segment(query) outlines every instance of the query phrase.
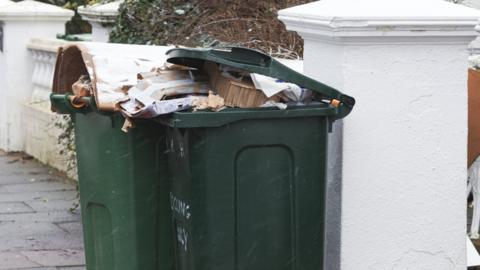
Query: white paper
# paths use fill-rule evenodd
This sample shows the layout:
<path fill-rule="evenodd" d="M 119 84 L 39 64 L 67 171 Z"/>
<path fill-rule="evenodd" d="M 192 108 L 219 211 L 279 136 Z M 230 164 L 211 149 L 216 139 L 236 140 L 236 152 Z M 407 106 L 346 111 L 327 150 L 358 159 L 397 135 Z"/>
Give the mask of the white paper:
<path fill-rule="evenodd" d="M 87 42 L 77 42 L 75 43 L 69 43 L 64 49 L 68 47 L 76 47 L 81 53 L 82 57 L 80 62 L 73 62 L 72 65 L 84 65 L 92 81 L 93 92 L 100 110 L 114 110 L 115 104 L 125 98 L 124 88 L 137 84 L 137 74 L 150 71 L 164 66 L 166 58 L 165 52 L 174 47 L 122 44 Z M 60 68 L 68 70 L 68 65 L 60 65 Z M 70 58 L 70 60 L 76 60 L 77 58 Z"/>
<path fill-rule="evenodd" d="M 119 103 L 124 114 L 132 118 L 152 118 L 161 115 L 189 109 L 193 106 L 193 101 L 207 97 L 196 96 L 200 94 L 207 94 L 209 90 L 209 84 L 206 82 L 196 82 L 190 79 L 185 80 L 159 80 L 161 73 L 157 77 L 157 81 L 155 78 L 139 80 L 136 86 L 132 87 L 128 90 L 128 99 Z M 186 97 L 166 100 L 164 98 L 172 96 L 184 96 L 190 95 Z M 172 73 L 169 76 L 176 75 Z"/>
<path fill-rule="evenodd" d="M 256 88 L 264 92 L 267 97 L 270 97 L 280 92 L 284 91 L 293 92 L 296 96 L 300 97 L 302 93 L 302 89 L 298 85 L 291 83 L 286 82 L 270 77 L 259 74 L 253 73 L 250 75 L 254 84 Z"/>
<path fill-rule="evenodd" d="M 480 256 L 477 251 L 472 242 L 467 235 L 466 239 L 467 251 L 467 265 L 468 267 L 475 266 L 479 266 L 480 264 Z"/>
<path fill-rule="evenodd" d="M 136 109 L 136 108 L 132 102 L 121 103 L 120 105 L 127 116 L 134 118 L 152 118 L 161 115 L 168 114 L 174 112 L 191 109 L 194 103 L 194 102 L 200 99 L 208 99 L 204 96 L 187 96 L 189 97 L 168 100 L 156 101 L 146 106 L 140 110 Z"/>

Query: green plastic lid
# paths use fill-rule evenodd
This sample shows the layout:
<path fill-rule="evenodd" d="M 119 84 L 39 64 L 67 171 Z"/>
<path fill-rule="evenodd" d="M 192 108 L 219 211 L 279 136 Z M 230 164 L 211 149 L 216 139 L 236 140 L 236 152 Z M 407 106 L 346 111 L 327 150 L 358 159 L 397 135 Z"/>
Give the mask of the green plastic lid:
<path fill-rule="evenodd" d="M 289 68 L 265 53 L 253 49 L 238 47 L 230 47 L 232 48 L 212 49 L 188 48 L 175 48 L 167 51 L 167 61 L 171 63 L 201 69 L 204 65 L 206 61 L 217 63 L 243 70 L 252 73 L 256 73 L 275 78 L 288 82 L 296 84 L 302 87 L 319 93 L 326 98 L 339 101 L 330 106 L 335 107 L 337 111 L 334 118 L 339 119 L 344 117 L 350 113 L 355 103 L 355 99 L 329 86 L 304 75 Z"/>

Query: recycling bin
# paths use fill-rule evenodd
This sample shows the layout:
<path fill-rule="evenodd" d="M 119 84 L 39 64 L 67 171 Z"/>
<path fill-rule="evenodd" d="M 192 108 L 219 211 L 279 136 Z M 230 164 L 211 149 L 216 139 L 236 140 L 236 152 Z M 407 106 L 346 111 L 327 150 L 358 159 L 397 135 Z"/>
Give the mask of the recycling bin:
<path fill-rule="evenodd" d="M 104 113 L 96 110 L 93 98 L 83 98 L 88 106 L 77 108 L 71 106 L 68 94 L 51 94 L 52 105 L 58 113 L 70 113 L 74 122 L 81 210 L 83 226 L 87 270 L 174 270 L 169 200 L 169 185 L 165 173 L 166 169 L 165 144 L 165 130 L 152 122 L 136 121 L 136 128 L 127 133 L 120 131 L 125 119 L 118 113 Z"/>
<path fill-rule="evenodd" d="M 333 121 L 345 117 L 353 108 L 355 100 L 323 84 L 289 69 L 267 55 L 256 51 L 238 48 L 227 50 L 210 50 L 178 48 L 167 52 L 167 62 L 202 69 L 209 63 L 219 64 L 288 81 L 309 89 L 326 98 L 330 98 L 331 103 L 320 103 L 303 106 L 294 106 L 281 110 L 271 108 L 227 109 L 217 112 L 208 111 L 178 112 L 155 120 L 167 127 L 168 176 L 171 180 L 170 204 L 172 213 L 176 270 L 263 270 L 267 269 L 284 270 L 322 270 L 325 239 L 324 223 L 325 219 L 326 164 L 329 127 Z"/>

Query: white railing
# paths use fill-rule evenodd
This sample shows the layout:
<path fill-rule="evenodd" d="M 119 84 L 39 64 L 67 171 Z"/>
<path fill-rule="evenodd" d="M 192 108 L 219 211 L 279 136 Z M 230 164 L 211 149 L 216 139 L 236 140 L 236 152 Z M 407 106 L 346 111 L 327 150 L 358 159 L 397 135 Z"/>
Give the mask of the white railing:
<path fill-rule="evenodd" d="M 67 171 L 67 159 L 65 155 L 60 155 L 61 147 L 58 142 L 58 136 L 62 133 L 62 129 L 57 127 L 56 123 L 61 123 L 61 116 L 57 115 L 50 111 L 50 103 L 49 96 L 51 92 L 57 51 L 60 46 L 65 45 L 66 41 L 47 39 L 32 39 L 27 45 L 31 58 L 31 93 L 23 107 L 23 122 L 25 129 L 25 152 L 26 152 L 42 162 L 63 171 Z M 69 176 L 75 177 L 74 173 Z"/>
<path fill-rule="evenodd" d="M 32 94 L 30 100 L 30 105 L 36 105 L 36 107 L 49 110 L 50 106 L 49 96 L 51 92 L 54 71 L 57 51 L 59 47 L 65 44 L 65 42 L 60 40 L 38 39 L 32 39 L 26 47 L 30 50 L 33 63 L 32 84 Z"/>

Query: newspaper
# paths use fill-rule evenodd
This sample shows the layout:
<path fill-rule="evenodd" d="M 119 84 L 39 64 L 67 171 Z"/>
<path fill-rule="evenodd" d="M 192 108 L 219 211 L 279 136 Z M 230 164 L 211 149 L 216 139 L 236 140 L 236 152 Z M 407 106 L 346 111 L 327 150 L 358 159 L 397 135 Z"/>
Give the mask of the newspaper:
<path fill-rule="evenodd" d="M 295 84 L 286 82 L 278 79 L 255 73 L 251 73 L 250 76 L 256 88 L 262 91 L 269 98 L 275 95 L 280 93 L 291 101 L 294 102 L 303 102 L 311 96 L 311 91 L 310 91 Z"/>

